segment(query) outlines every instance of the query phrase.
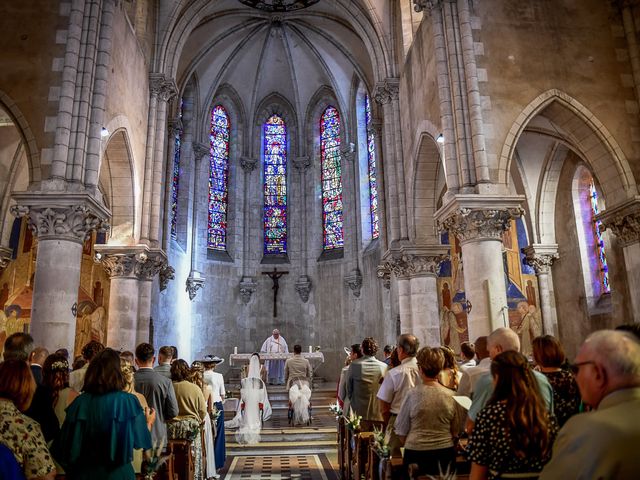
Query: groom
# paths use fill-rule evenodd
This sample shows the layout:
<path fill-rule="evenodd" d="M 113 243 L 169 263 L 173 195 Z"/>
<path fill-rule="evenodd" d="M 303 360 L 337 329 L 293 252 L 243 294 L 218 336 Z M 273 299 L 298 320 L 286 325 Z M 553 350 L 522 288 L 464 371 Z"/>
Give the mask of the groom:
<path fill-rule="evenodd" d="M 280 336 L 280 333 L 278 329 L 274 329 L 271 337 L 267 338 L 262 345 L 260 351 L 268 353 L 288 353 L 288 347 L 284 338 Z M 284 368 L 285 360 L 266 360 L 265 365 L 267 372 L 269 384 L 273 384 L 280 385 L 284 384 Z"/>

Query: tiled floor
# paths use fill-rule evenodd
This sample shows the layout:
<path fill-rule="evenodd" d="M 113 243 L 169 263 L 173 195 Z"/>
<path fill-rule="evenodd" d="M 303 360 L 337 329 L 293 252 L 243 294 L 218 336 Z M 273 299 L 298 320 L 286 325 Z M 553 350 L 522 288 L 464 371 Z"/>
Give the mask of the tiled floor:
<path fill-rule="evenodd" d="M 304 480 L 336 480 L 337 478 L 327 458 L 323 453 L 314 455 L 259 456 L 238 456 L 232 459 L 228 472 L 223 476 L 224 480 L 266 479 L 273 480 L 297 479 Z"/>

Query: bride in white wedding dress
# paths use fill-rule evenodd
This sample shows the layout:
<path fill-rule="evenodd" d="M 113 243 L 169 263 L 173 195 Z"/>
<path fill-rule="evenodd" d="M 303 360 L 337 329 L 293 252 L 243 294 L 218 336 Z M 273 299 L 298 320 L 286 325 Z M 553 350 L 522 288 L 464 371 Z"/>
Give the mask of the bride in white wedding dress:
<path fill-rule="evenodd" d="M 240 405 L 235 416 L 232 420 L 225 422 L 225 429 L 230 428 L 234 429 L 238 428 L 236 435 L 236 439 L 238 443 L 247 444 L 255 444 L 260 442 L 260 431 L 262 426 L 262 422 L 267 420 L 271 417 L 272 411 L 268 396 L 266 387 L 260 376 L 260 356 L 255 352 L 251 357 L 247 377 L 241 380 Z"/>

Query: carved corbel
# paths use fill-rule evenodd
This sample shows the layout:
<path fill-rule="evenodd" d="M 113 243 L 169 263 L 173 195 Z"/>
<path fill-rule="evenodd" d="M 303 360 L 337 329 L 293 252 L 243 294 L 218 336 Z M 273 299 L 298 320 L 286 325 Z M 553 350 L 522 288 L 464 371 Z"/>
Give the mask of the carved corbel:
<path fill-rule="evenodd" d="M 350 288 L 356 298 L 360 298 L 362 283 L 362 275 L 359 269 L 357 267 L 351 271 L 351 273 L 346 276 L 344 281 L 346 286 Z"/>
<path fill-rule="evenodd" d="M 245 305 L 249 303 L 253 294 L 256 290 L 257 284 L 253 277 L 243 277 L 239 284 L 239 290 L 242 301 Z"/>

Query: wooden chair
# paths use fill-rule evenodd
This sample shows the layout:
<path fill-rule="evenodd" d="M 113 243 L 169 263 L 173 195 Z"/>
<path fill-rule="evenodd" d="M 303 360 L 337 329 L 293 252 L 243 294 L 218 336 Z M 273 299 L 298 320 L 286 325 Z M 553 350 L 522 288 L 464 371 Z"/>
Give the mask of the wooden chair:
<path fill-rule="evenodd" d="M 341 415 L 338 420 L 338 455 L 339 473 L 341 479 L 348 479 L 349 477 L 347 473 L 347 461 L 346 457 L 348 442 L 348 438 L 347 431 L 345 423 L 345 418 Z"/>
<path fill-rule="evenodd" d="M 392 480 L 399 479 L 403 478 L 403 459 L 400 457 L 390 457 L 381 459 L 380 464 L 379 470 L 380 480 Z"/>
<path fill-rule="evenodd" d="M 174 458 L 174 478 L 181 480 L 192 480 L 194 477 L 195 469 L 192 446 L 193 441 L 183 439 L 168 440 L 167 450 Z"/>
<path fill-rule="evenodd" d="M 369 452 L 369 446 L 373 438 L 373 431 L 368 431 L 366 432 L 359 432 L 354 435 L 354 450 L 352 460 L 352 477 L 356 480 L 360 480 L 362 476 L 364 476 L 367 470 L 367 463 Z"/>

